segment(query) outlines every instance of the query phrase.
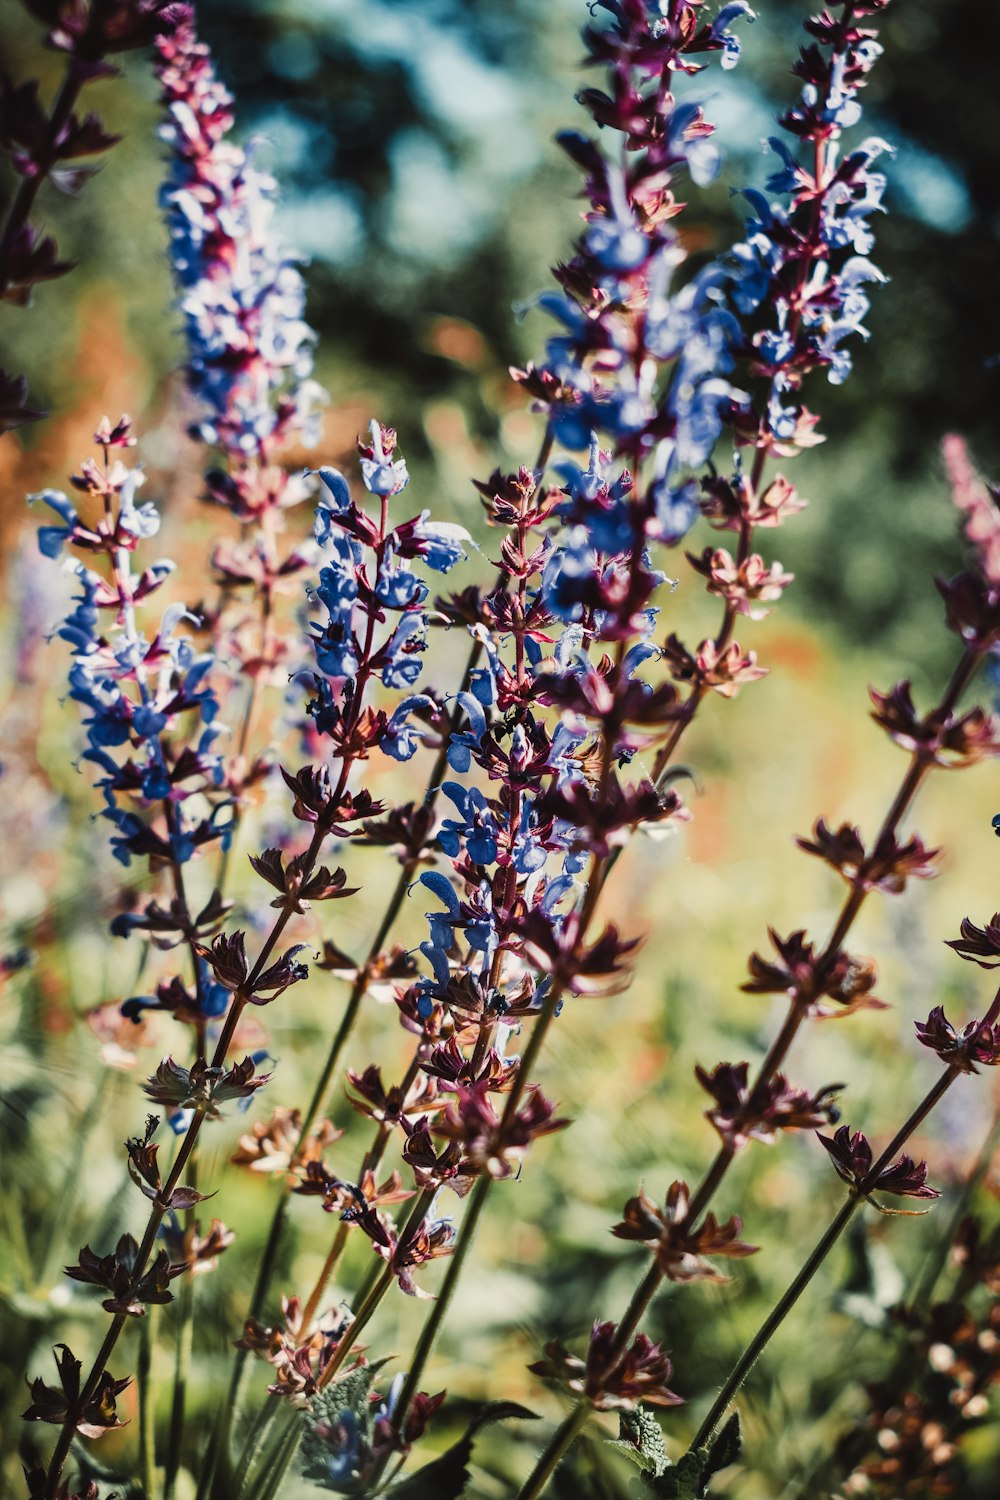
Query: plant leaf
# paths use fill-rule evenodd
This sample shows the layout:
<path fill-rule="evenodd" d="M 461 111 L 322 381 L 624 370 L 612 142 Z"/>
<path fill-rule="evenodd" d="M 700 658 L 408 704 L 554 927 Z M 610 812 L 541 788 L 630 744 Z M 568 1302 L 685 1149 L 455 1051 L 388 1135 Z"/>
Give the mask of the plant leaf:
<path fill-rule="evenodd" d="M 656 1496 L 669 1500 L 696 1500 L 704 1494 L 703 1474 L 707 1453 L 703 1448 L 686 1453 L 676 1465 L 667 1467 L 660 1475 L 653 1477 L 648 1474 L 644 1477 L 646 1485 Z"/>
<path fill-rule="evenodd" d="M 721 1470 L 738 1461 L 742 1450 L 742 1438 L 739 1414 L 734 1411 L 717 1435 L 708 1452 L 703 1471 L 702 1481 L 703 1485 L 702 1493 L 706 1493 L 708 1481 Z"/>
<path fill-rule="evenodd" d="M 653 1414 L 641 1407 L 632 1412 L 619 1412 L 619 1439 L 611 1441 L 611 1446 L 622 1453 L 643 1470 L 657 1476 L 663 1473 L 669 1465 L 660 1427 Z"/>
<path fill-rule="evenodd" d="M 301 1446 L 301 1475 L 322 1488 L 337 1493 L 355 1491 L 359 1471 L 351 1472 L 350 1459 L 351 1446 L 360 1453 L 369 1445 L 372 1431 L 370 1394 L 377 1375 L 387 1361 L 383 1359 L 353 1369 L 331 1386 L 315 1394 L 309 1410 L 304 1413 Z M 335 1454 L 329 1442 L 317 1433 L 317 1428 L 344 1429 L 352 1444 Z"/>
<path fill-rule="evenodd" d="M 508 1420 L 537 1420 L 537 1414 L 513 1402 L 500 1401 L 487 1404 L 475 1415 L 465 1433 L 454 1446 L 439 1458 L 416 1472 L 391 1489 L 390 1494 L 397 1500 L 460 1500 L 470 1475 L 466 1466 L 471 1459 L 475 1437 L 482 1428 L 494 1422 Z"/>
<path fill-rule="evenodd" d="M 714 1475 L 738 1459 L 741 1451 L 741 1433 L 738 1413 L 734 1412 L 717 1435 L 710 1447 L 704 1447 L 687 1452 L 675 1466 L 668 1467 L 657 1477 L 644 1476 L 646 1485 L 655 1495 L 671 1500 L 701 1500 L 707 1493 L 709 1482 Z"/>

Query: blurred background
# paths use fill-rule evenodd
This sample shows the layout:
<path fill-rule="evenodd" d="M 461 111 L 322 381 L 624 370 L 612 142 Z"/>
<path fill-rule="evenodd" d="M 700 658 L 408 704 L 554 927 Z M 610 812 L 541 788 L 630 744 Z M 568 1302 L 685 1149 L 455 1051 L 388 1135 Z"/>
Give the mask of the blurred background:
<path fill-rule="evenodd" d="M 885 55 L 865 95 L 866 130 L 897 147 L 874 259 L 892 279 L 877 295 L 850 382 L 808 393 L 829 441 L 797 462 L 793 477 L 812 505 L 779 534 L 777 556 L 798 578 L 776 617 L 750 629 L 771 676 L 733 703 L 712 702 L 684 751 L 704 788 L 687 831 L 670 845 L 639 842 L 617 872 L 607 914 L 654 936 L 629 994 L 579 1008 L 555 1036 L 545 1081 L 576 1125 L 541 1146 L 482 1242 L 431 1381 L 460 1400 L 512 1395 L 552 1419 L 559 1402 L 523 1372 L 546 1337 L 579 1338 L 595 1316 L 620 1313 L 643 1262 L 607 1232 L 640 1180 L 659 1198 L 675 1176 L 698 1177 L 715 1146 L 691 1068 L 762 1054 L 781 1009 L 738 993 L 749 951 L 766 945 L 766 925 L 827 933 L 841 892 L 792 842 L 819 816 L 876 827 L 905 765 L 866 717 L 866 686 L 911 676 L 919 702 L 937 691 L 955 656 L 931 579 L 957 569 L 961 555 L 938 454 L 942 434 L 962 431 L 984 473 L 1000 477 L 998 236 L 1000 232 L 1000 122 L 989 60 L 1000 45 L 1000 11 L 971 0 L 899 0 L 881 24 Z M 398 427 L 415 501 L 482 534 L 471 477 L 533 459 L 539 434 L 506 369 L 538 354 L 548 328 L 529 304 L 577 233 L 576 176 L 551 141 L 555 129 L 585 126 L 577 105 L 583 0 L 200 0 L 200 27 L 236 100 L 238 127 L 282 184 L 281 232 L 308 258 L 309 320 L 318 332 L 317 373 L 332 394 L 320 459 L 341 463 L 372 413 Z M 136 956 L 104 936 L 122 879 L 90 823 L 96 797 L 75 770 L 76 726 L 59 701 L 66 654 L 44 638 L 60 615 L 65 580 L 36 550 L 23 495 L 66 480 L 102 413 L 131 412 L 166 524 L 165 551 L 191 561 L 203 556 L 213 521 L 198 503 L 203 453 L 182 435 L 190 415 L 157 195 L 162 169 L 155 87 L 145 58 L 130 55 L 124 79 L 95 86 L 88 101 L 124 139 L 77 200 L 44 193 L 40 216 L 78 269 L 2 315 L 3 366 L 25 374 L 48 419 L 0 441 L 0 526 L 6 602 L 0 797 L 2 951 L 30 948 L 35 960 L 5 991 L 0 1020 L 0 1141 L 2 1145 L 0 1338 L 9 1350 L 2 1450 L 12 1484 L 25 1369 L 38 1374 L 54 1336 L 95 1344 L 104 1314 L 57 1273 L 84 1235 L 103 1246 L 129 1218 L 118 1145 L 144 1115 L 133 1074 L 108 1069 L 80 1013 L 132 992 Z M 941 880 L 868 908 L 855 947 L 878 958 L 890 1011 L 818 1027 L 791 1071 L 804 1086 L 850 1079 L 844 1117 L 882 1139 L 934 1078 L 934 1060 L 912 1045 L 912 1021 L 940 1002 L 960 1016 L 982 1010 L 988 981 L 942 947 L 967 913 L 981 922 L 997 902 L 996 784 L 985 769 L 931 781 L 914 827 L 948 851 Z M 833 1493 L 820 1463 L 865 1408 L 864 1382 L 883 1374 L 893 1347 L 887 1312 L 948 1219 L 947 1201 L 926 1220 L 879 1220 L 830 1266 L 757 1372 L 745 1399 L 750 1465 L 717 1481 L 740 1500 Z M 717 1207 L 745 1214 L 745 1237 L 765 1248 L 727 1287 L 674 1288 L 656 1303 L 649 1330 L 675 1352 L 675 1388 L 693 1402 L 664 1423 L 680 1452 L 700 1406 L 838 1201 L 832 1174 L 809 1136 L 747 1155 Z M 771 116 L 792 94 L 800 0 L 763 0 L 738 72 L 687 85 L 719 127 L 724 171 L 683 220 L 693 254 L 713 253 L 739 231 L 742 186 L 762 184 Z M 270 1184 L 243 1176 L 213 1206 L 240 1238 L 200 1289 L 195 1408 L 202 1411 L 217 1385 L 270 1199 Z M 987 1134 L 996 1102 L 989 1079 L 962 1080 L 919 1145 L 939 1186 L 956 1181 Z M 339 995 L 316 985 L 303 1010 L 266 1015 L 282 1070 L 274 1102 L 298 1103 Z M 48 96 L 59 70 L 19 5 L 0 5 L 0 54 L 14 79 L 40 76 Z M 580 1446 L 553 1494 L 625 1495 L 621 1467 L 597 1436 Z M 522 1425 L 483 1445 L 474 1494 L 506 1496 L 536 1438 Z M 283 1285 L 300 1286 L 319 1265 L 327 1220 L 302 1199 Z M 993 1495 L 998 1431 L 986 1421 L 969 1437 L 963 1495 Z M 359 1068 L 377 1054 L 390 1078 L 404 1053 L 375 1005 L 350 1059 Z M 378 915 L 362 898 L 337 908 L 339 945 L 360 947 Z M 694 579 L 684 576 L 667 609 L 671 629 L 708 619 Z M 405 1349 L 421 1309 L 403 1306 L 379 1325 L 380 1347 Z M 138 1058 L 141 1075 L 176 1041 L 165 1024 Z M 220 1167 L 242 1126 L 232 1120 L 217 1135 Z M 381 771 L 390 794 L 414 795 L 405 773 Z M 110 1461 L 134 1440 L 128 1432 L 101 1445 Z M 53 1223 L 52 1197 L 73 1182 L 61 1220 Z"/>

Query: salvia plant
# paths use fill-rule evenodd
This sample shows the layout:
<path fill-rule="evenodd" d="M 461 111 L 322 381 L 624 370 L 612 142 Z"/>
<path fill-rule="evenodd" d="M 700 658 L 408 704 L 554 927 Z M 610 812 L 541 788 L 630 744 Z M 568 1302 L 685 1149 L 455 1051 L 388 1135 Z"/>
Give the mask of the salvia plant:
<path fill-rule="evenodd" d="M 0 240 L 0 287 L 22 309 L 37 285 L 69 270 L 36 215 L 39 190 L 75 191 L 114 138 L 76 102 L 123 48 L 145 47 L 161 101 L 162 215 L 185 351 L 186 410 L 217 538 L 199 570 L 159 556 L 160 506 L 148 493 L 130 418 L 94 418 L 94 446 L 64 487 L 33 494 L 41 556 L 73 586 L 47 658 L 62 675 L 94 826 L 122 872 L 106 941 L 133 950 L 134 993 L 89 1015 L 108 1061 L 137 1050 L 151 1019 L 167 1018 L 171 1047 L 133 1093 L 119 1213 L 98 1215 L 65 1276 L 94 1291 L 101 1321 L 57 1335 L 50 1364 L 31 1359 L 21 1491 L 37 1500 L 266 1498 L 321 1489 L 347 1495 L 574 1494 L 575 1440 L 596 1429 L 638 1467 L 595 1493 L 703 1496 L 759 1462 L 735 1415 L 743 1385 L 844 1234 L 852 1244 L 863 1215 L 920 1215 L 940 1196 L 910 1142 L 946 1093 L 981 1090 L 1000 1059 L 1000 996 L 985 990 L 971 1019 L 935 1002 L 911 1038 L 940 1064 L 926 1096 L 901 1101 L 895 1133 L 871 1138 L 835 1082 L 795 1083 L 800 1053 L 832 1021 L 883 1008 L 875 959 L 854 950 L 861 910 L 938 874 L 941 854 L 909 826 L 923 783 L 997 755 L 1000 724 L 966 692 L 1000 646 L 1000 507 L 956 436 L 945 443 L 944 465 L 968 552 L 965 572 L 938 582 L 954 667 L 936 696 L 902 682 L 871 693 L 873 721 L 903 755 L 874 829 L 818 818 L 798 846 L 829 873 L 829 913 L 783 916 L 748 961 L 747 996 L 774 998 L 774 1031 L 758 1057 L 700 1061 L 704 1168 L 675 1179 L 668 1140 L 608 1231 L 638 1252 L 607 1293 L 618 1305 L 572 1306 L 517 1373 L 506 1351 L 502 1400 L 472 1407 L 459 1370 L 435 1371 L 436 1340 L 477 1294 L 477 1228 L 519 1220 L 518 1180 L 572 1122 L 557 1100 L 550 1053 L 592 1007 L 606 1007 L 609 1075 L 643 933 L 604 909 L 640 832 L 668 851 L 697 810 L 699 779 L 680 753 L 692 726 L 724 714 L 726 735 L 739 734 L 739 693 L 764 677 L 755 635 L 794 579 L 773 556 L 773 533 L 805 508 L 788 466 L 819 441 L 824 385 L 847 380 L 881 282 L 874 244 L 892 146 L 862 126 L 862 92 L 881 55 L 877 25 L 890 0 L 836 0 L 809 18 L 761 180 L 738 185 L 744 224 L 736 244 L 706 255 L 686 227 L 723 165 L 709 114 L 755 17 L 745 0 L 597 0 L 584 11 L 586 126 L 558 138 L 579 177 L 583 227 L 533 305 L 550 330 L 536 358 L 511 373 L 538 433 L 517 467 L 471 480 L 486 515 L 483 542 L 410 483 L 403 435 L 375 412 L 346 473 L 328 460 L 302 262 L 276 232 L 277 183 L 234 133 L 234 105 L 188 5 L 146 0 L 25 0 L 66 65 L 58 96 L 47 106 L 33 83 L 2 81 L 0 147 L 18 178 Z M 997 1234 L 973 1199 L 990 1170 L 991 1135 L 919 1282 L 880 1305 L 889 1354 L 863 1414 L 801 1494 L 961 1494 L 964 1434 L 985 1420 L 997 1374 Z M 734 1279 L 733 1297 L 776 1233 L 759 1201 L 733 1212 L 744 1154 L 811 1132 L 820 1216 L 792 1279 L 711 1389 L 691 1389 L 682 1341 L 663 1347 L 651 1311 L 662 1288 Z M 271 1179 L 266 1225 L 205 1421 L 191 1411 L 212 1271 L 233 1242 L 245 1173 Z M 308 991 L 324 995 L 325 1034 L 303 1091 L 285 1092 L 272 1017 L 286 1043 Z M 1000 967 L 1000 923 L 989 889 L 950 947 L 982 970 Z M 502 1489 L 477 1487 L 474 1448 L 502 1422 L 520 1435 Z M 386 1310 L 400 1296 L 420 1304 L 412 1348 L 386 1342 Z M 14 373 L 0 385 L 5 426 L 42 418 Z M 244 1113 L 228 1171 L 219 1170 L 219 1122 Z M 365 900 L 374 916 L 366 944 L 340 915 Z M 289 1245 L 294 1220 L 311 1249 L 306 1278 Z M 710 1007 L 720 982 L 707 964 L 701 1006 Z M 665 904 L 677 866 L 656 865 Z M 107 1440 L 134 1414 L 136 1442 Z M 361 1130 L 338 1128 L 345 1094 Z"/>

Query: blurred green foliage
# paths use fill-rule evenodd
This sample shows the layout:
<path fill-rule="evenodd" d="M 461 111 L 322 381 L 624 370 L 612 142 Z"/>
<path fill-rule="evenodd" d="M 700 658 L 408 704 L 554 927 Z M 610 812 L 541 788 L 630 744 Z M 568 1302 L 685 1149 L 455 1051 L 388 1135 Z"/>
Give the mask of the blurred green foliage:
<path fill-rule="evenodd" d="M 715 1145 L 692 1066 L 764 1053 L 779 1010 L 738 993 L 748 952 L 763 946 L 765 925 L 828 930 L 838 897 L 832 877 L 792 847 L 818 814 L 875 827 L 903 765 L 865 718 L 865 683 L 913 675 L 921 696 L 940 683 L 953 657 L 930 576 L 956 567 L 955 519 L 943 493 L 936 447 L 943 431 L 964 430 L 987 471 L 1000 472 L 992 356 L 1000 351 L 1000 304 L 995 285 L 1000 139 L 992 75 L 969 59 L 996 55 L 1000 14 L 972 0 L 906 0 L 885 17 L 886 61 L 869 93 L 870 127 L 902 147 L 875 259 L 893 276 L 871 314 L 872 339 L 847 387 L 812 392 L 830 442 L 800 462 L 795 478 L 814 505 L 780 537 L 780 557 L 799 577 L 789 605 L 753 641 L 774 674 L 731 706 L 715 701 L 684 750 L 705 789 L 689 831 L 668 845 L 639 841 L 617 874 L 607 914 L 652 934 L 629 994 L 571 1008 L 554 1035 L 545 1080 L 576 1124 L 538 1149 L 488 1221 L 430 1379 L 454 1398 L 433 1446 L 460 1430 L 464 1402 L 514 1396 L 554 1419 L 559 1403 L 524 1374 L 546 1337 L 580 1338 L 594 1316 L 617 1314 L 643 1261 L 607 1233 L 639 1179 L 658 1197 L 676 1176 L 698 1177 Z M 286 196 L 286 232 L 312 254 L 310 317 L 319 332 L 319 372 L 334 393 L 328 446 L 340 453 L 373 410 L 399 427 L 418 491 L 438 513 L 477 514 L 468 476 L 532 458 L 538 436 L 506 379 L 505 365 L 536 353 L 545 332 L 541 317 L 512 318 L 573 239 L 575 180 L 548 138 L 580 117 L 572 105 L 583 6 L 572 0 L 383 0 L 202 0 L 200 16 L 247 133 L 262 131 Z M 94 798 L 66 760 L 74 729 L 46 683 L 64 670 L 55 645 L 25 682 L 7 681 L 6 755 L 26 769 L 22 807 L 5 810 L 4 949 L 25 942 L 37 958 L 7 989 L 0 1024 L 0 1191 L 2 1480 L 15 1487 L 24 1373 L 42 1373 L 54 1336 L 92 1349 L 105 1323 L 96 1300 L 58 1275 L 83 1238 L 102 1247 L 137 1220 L 119 1145 L 143 1116 L 133 1077 L 103 1067 L 82 1012 L 135 992 L 137 953 L 102 935 L 118 876 L 88 821 Z M 46 218 L 79 270 L 39 292 L 32 316 L 6 312 L 4 364 L 26 371 L 53 420 L 25 433 L 17 471 L 56 484 L 62 475 L 42 470 L 127 369 L 129 405 L 149 433 L 149 464 L 175 501 L 166 546 L 203 552 L 210 521 L 193 509 L 199 456 L 176 444 L 184 403 L 157 191 L 155 89 L 138 57 L 122 82 L 98 85 L 93 101 L 125 139 L 77 201 L 44 199 Z M 967 912 L 981 921 L 995 892 L 994 788 L 983 770 L 931 782 L 916 823 L 927 842 L 948 848 L 945 879 L 866 910 L 856 946 L 878 956 L 890 1011 L 818 1027 L 794 1062 L 795 1081 L 814 1086 L 849 1078 L 845 1118 L 884 1140 L 928 1085 L 936 1064 L 913 1045 L 911 1023 L 936 1002 L 970 1014 L 984 1006 L 984 984 L 942 947 Z M 932 1248 L 949 1201 L 922 1221 L 867 1220 L 853 1246 L 836 1256 L 757 1370 L 743 1400 L 749 1465 L 718 1480 L 718 1493 L 756 1500 L 826 1495 L 810 1478 L 865 1409 L 863 1383 L 883 1372 L 895 1338 L 882 1314 Z M 728 1181 L 720 1209 L 744 1212 L 746 1237 L 763 1247 L 727 1287 L 672 1288 L 654 1304 L 648 1330 L 675 1352 L 675 1386 L 692 1404 L 665 1419 L 668 1449 L 679 1453 L 716 1385 L 839 1201 L 837 1184 L 814 1140 L 796 1136 L 773 1152 L 757 1146 Z M 741 214 L 728 189 L 761 179 L 768 110 L 786 94 L 800 2 L 766 0 L 722 122 L 729 155 L 723 180 L 694 212 L 698 252 L 726 242 Z M 196 1437 L 224 1378 L 276 1185 L 244 1174 L 211 1204 L 239 1236 L 215 1273 L 198 1284 L 192 1431 Z M 342 993 L 332 979 L 267 1014 L 281 1103 L 301 1103 Z M 952 1189 L 988 1131 L 996 1097 L 988 1079 L 963 1080 L 917 1146 L 938 1184 Z M 625 1496 L 628 1470 L 596 1425 L 552 1486 L 563 1500 Z M 539 1440 L 528 1423 L 493 1431 L 477 1451 L 476 1496 L 507 1497 Z M 297 1201 L 277 1285 L 301 1289 L 320 1266 L 331 1225 L 310 1200 Z M 0 6 L 0 50 L 12 76 L 56 75 L 19 6 Z M 373 1003 L 349 1060 L 398 1072 L 404 1043 Z M 995 1421 L 972 1436 L 968 1500 L 994 1495 L 1000 1440 Z M 422 1309 L 398 1297 L 375 1327 L 380 1351 L 406 1350 Z M 359 950 L 378 918 L 373 901 L 338 908 L 337 943 Z M 201 1170 L 215 1182 L 245 1120 L 219 1128 Z M 171 1356 L 169 1308 L 155 1355 L 165 1421 Z M 344 1101 L 335 1111 L 348 1161 L 365 1133 Z M 672 606 L 686 622 L 705 606 L 685 579 Z M 186 1039 L 163 1028 L 138 1070 Z M 135 1450 L 129 1431 L 100 1445 L 109 1461 Z M 352 1245 L 342 1285 L 355 1284 L 366 1257 Z M 390 793 L 414 791 L 404 772 L 379 772 Z M 415 898 L 402 937 L 416 939 L 422 903 Z"/>

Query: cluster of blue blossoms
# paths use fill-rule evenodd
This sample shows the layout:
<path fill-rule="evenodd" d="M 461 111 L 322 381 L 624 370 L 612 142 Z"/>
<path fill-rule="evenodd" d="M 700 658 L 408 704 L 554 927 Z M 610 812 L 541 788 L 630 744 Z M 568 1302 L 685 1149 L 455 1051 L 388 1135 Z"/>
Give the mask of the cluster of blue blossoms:
<path fill-rule="evenodd" d="M 255 145 L 245 150 L 227 138 L 232 127 L 231 96 L 216 78 L 208 47 L 198 41 L 193 24 L 188 21 L 158 41 L 158 71 L 168 118 L 160 133 L 170 150 L 169 177 L 160 195 L 171 239 L 171 263 L 181 291 L 180 303 L 189 351 L 186 367 L 190 387 L 207 410 L 194 429 L 200 438 L 233 454 L 261 457 L 295 432 L 308 442 L 318 437 L 318 411 L 326 395 L 312 376 L 314 334 L 304 319 L 305 288 L 295 257 L 280 245 L 271 226 L 278 192 L 275 180 L 254 162 Z"/>
<path fill-rule="evenodd" d="M 166 607 L 152 636 L 144 634 L 137 625 L 136 606 L 145 603 L 173 571 L 173 563 L 159 559 L 134 576 L 129 562 L 138 543 L 156 534 L 160 519 L 152 503 L 134 503 L 143 472 L 107 457 L 113 449 L 131 445 L 126 418 L 113 429 L 105 422 L 94 438 L 106 454 L 103 468 L 89 460 L 72 482 L 94 503 L 103 502 L 103 516 L 92 525 L 85 522 L 65 493 L 49 489 L 32 498 L 44 502 L 58 515 L 61 525 L 40 527 L 39 544 L 44 555 L 55 559 L 66 544 L 83 553 L 102 553 L 109 559 L 109 577 L 102 577 L 77 557 L 70 566 L 80 588 L 72 609 L 57 633 L 71 646 L 70 697 L 84 708 L 87 745 L 82 758 L 102 772 L 98 784 L 104 793 L 104 815 L 116 826 L 111 847 L 124 865 L 137 855 L 183 866 L 203 845 L 227 839 L 227 801 L 220 793 L 224 773 L 216 747 L 218 702 L 209 678 L 214 658 L 179 627 L 199 623 L 179 602 Z M 101 613 L 111 618 L 112 629 L 102 628 Z"/>

